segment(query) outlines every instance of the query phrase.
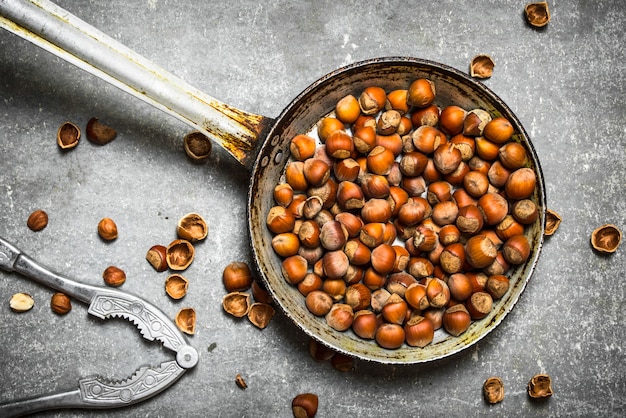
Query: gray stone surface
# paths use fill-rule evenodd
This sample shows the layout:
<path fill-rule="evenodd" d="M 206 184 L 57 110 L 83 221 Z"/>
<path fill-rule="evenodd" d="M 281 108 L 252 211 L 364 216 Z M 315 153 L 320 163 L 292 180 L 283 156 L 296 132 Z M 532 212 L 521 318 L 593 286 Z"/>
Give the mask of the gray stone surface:
<path fill-rule="evenodd" d="M 157 416 L 290 417 L 291 398 L 303 391 L 320 394 L 320 417 L 343 416 L 623 416 L 626 411 L 625 327 L 623 323 L 625 247 L 610 257 L 597 256 L 590 248 L 589 235 L 596 226 L 611 222 L 625 229 L 626 118 L 626 48 L 623 43 L 626 10 L 620 1 L 549 1 L 553 20 L 541 31 L 527 26 L 523 14 L 524 1 L 436 1 L 411 5 L 398 1 L 321 1 L 209 2 L 150 0 L 93 2 L 62 0 L 58 4 L 211 95 L 240 109 L 273 117 L 312 81 L 345 64 L 378 56 L 401 55 L 431 59 L 467 72 L 470 59 L 478 53 L 489 53 L 497 62 L 493 77 L 485 81 L 516 113 L 529 133 L 543 166 L 549 207 L 562 214 L 563 222 L 556 235 L 546 240 L 537 268 L 518 304 L 494 333 L 457 356 L 427 365 L 393 366 L 357 362 L 354 372 L 341 373 L 308 357 L 308 338 L 280 314 L 262 331 L 224 315 L 221 309 L 221 270 L 232 260 L 252 260 L 245 230 L 247 175 L 227 153 L 217 148 L 206 164 L 190 165 L 180 143 L 189 127 L 5 31 L 0 31 L 0 234 L 47 265 L 87 283 L 101 284 L 100 273 L 111 263 L 126 269 L 128 280 L 123 289 L 148 299 L 172 316 L 183 306 L 193 306 L 198 312 L 197 334 L 190 339 L 201 355 L 200 364 L 169 390 L 144 403 L 115 411 L 50 411 L 37 416 Z M 133 326 L 121 321 L 98 321 L 88 316 L 86 307 L 76 302 L 70 315 L 54 316 L 48 306 L 51 291 L 19 276 L 1 273 L 0 278 L 0 402 L 75 387 L 78 378 L 96 373 L 120 380 L 142 365 L 170 358 L 169 352 L 141 339 Z M 197 259 L 185 274 L 191 281 L 187 298 L 174 304 L 163 292 L 164 273 L 156 274 L 143 258 L 148 247 L 174 239 L 176 219 L 189 211 L 200 211 L 210 222 L 209 238 L 197 247 Z M 118 129 L 118 139 L 103 148 L 83 140 L 73 152 L 61 153 L 54 142 L 57 128 L 66 119 L 83 126 L 94 115 Z M 543 403 L 531 402 L 526 394 L 526 382 L 540 371 L 553 376 L 554 397 Z M 503 378 L 507 395 L 502 403 L 489 407 L 480 395 L 483 381 L 494 374 Z M 121 237 L 110 245 L 99 240 L 95 232 L 97 221 L 106 215 L 117 220 Z M 30 292 L 37 302 L 33 310 L 19 316 L 10 311 L 8 301 L 14 292 Z M 35 234 L 25 227 L 28 214 L 39 207 L 50 214 L 49 227 Z M 238 372 L 248 381 L 244 392 L 233 383 Z"/>

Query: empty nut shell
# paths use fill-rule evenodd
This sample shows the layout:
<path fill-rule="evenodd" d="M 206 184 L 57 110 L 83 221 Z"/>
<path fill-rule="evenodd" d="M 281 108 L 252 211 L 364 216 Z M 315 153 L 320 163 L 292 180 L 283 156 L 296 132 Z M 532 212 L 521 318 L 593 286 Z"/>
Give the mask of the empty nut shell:
<path fill-rule="evenodd" d="M 175 318 L 175 322 L 178 328 L 184 333 L 191 335 L 195 334 L 196 314 L 194 308 L 182 308 L 177 314 Z"/>
<path fill-rule="evenodd" d="M 48 216 L 46 212 L 42 210 L 36 210 L 30 214 L 28 218 L 27 223 L 28 228 L 35 232 L 43 229 L 47 226 L 48 222 Z"/>
<path fill-rule="evenodd" d="M 607 254 L 614 253 L 620 245 L 622 237 L 622 232 L 617 226 L 610 224 L 605 224 L 595 229 L 591 235 L 591 245 L 598 252 Z"/>
<path fill-rule="evenodd" d="M 209 157 L 211 153 L 212 149 L 212 145 L 211 140 L 199 131 L 194 131 L 187 134 L 183 139 L 184 147 L 185 152 L 190 159 L 194 161 L 201 161 Z"/>
<path fill-rule="evenodd" d="M 223 297 L 222 304 L 224 311 L 233 316 L 240 318 L 247 315 L 250 307 L 250 302 L 251 298 L 249 293 L 243 292 L 231 292 Z"/>
<path fill-rule="evenodd" d="M 525 14 L 528 22 L 533 26 L 538 27 L 542 27 L 548 24 L 550 20 L 550 14 L 547 2 L 537 2 L 533 3 L 530 3 L 525 6 Z"/>
<path fill-rule="evenodd" d="M 556 212 L 547 208 L 546 212 L 546 216 L 544 233 L 546 236 L 550 236 L 554 234 L 558 228 L 562 220 L 561 216 Z"/>
<path fill-rule="evenodd" d="M 52 311 L 59 315 L 63 315 L 69 312 L 72 308 L 71 303 L 71 299 L 66 294 L 59 292 L 55 292 L 52 297 L 50 304 Z"/>
<path fill-rule="evenodd" d="M 502 381 L 499 377 L 490 377 L 484 382 L 483 389 L 483 394 L 485 399 L 488 403 L 493 404 L 501 402 L 504 398 L 504 385 Z"/>
<path fill-rule="evenodd" d="M 81 134 L 80 129 L 74 124 L 70 122 L 64 122 L 59 128 L 57 132 L 57 142 L 58 146 L 62 149 L 69 149 L 73 148 L 78 145 Z"/>
<path fill-rule="evenodd" d="M 205 239 L 208 233 L 208 226 L 202 216 L 196 213 L 188 213 L 179 220 L 177 224 L 177 233 L 179 238 L 194 242 Z"/>
<path fill-rule="evenodd" d="M 31 295 L 24 293 L 16 293 L 11 297 L 10 302 L 10 308 L 15 312 L 25 312 L 29 310 L 33 307 L 35 302 Z"/>
<path fill-rule="evenodd" d="M 172 274 L 166 278 L 165 283 L 165 290 L 168 295 L 173 299 L 177 300 L 182 298 L 186 295 L 188 286 L 188 280 L 183 276 L 179 274 Z"/>
<path fill-rule="evenodd" d="M 268 325 L 275 313 L 274 309 L 271 305 L 264 303 L 258 302 L 254 302 L 250 307 L 247 313 L 247 316 L 251 323 L 258 328 L 263 329 Z"/>
<path fill-rule="evenodd" d="M 528 386 L 528 394 L 531 398 L 538 399 L 542 399 L 549 398 L 553 393 L 551 386 L 551 379 L 549 375 L 545 374 L 537 374 L 529 381 Z"/>
<path fill-rule="evenodd" d="M 169 268 L 173 270 L 180 271 L 185 270 L 193 261 L 195 254 L 195 250 L 191 242 L 183 239 L 178 239 L 173 241 L 172 241 L 166 250 L 166 260 Z"/>
<path fill-rule="evenodd" d="M 111 127 L 100 122 L 98 118 L 91 118 L 87 124 L 86 131 L 87 137 L 90 141 L 95 143 L 99 145 L 104 145 L 110 142 L 115 139 L 117 134 L 116 130 Z"/>
<path fill-rule="evenodd" d="M 493 73 L 493 68 L 495 67 L 495 63 L 489 55 L 482 54 L 474 57 L 471 62 L 470 69 L 470 76 L 477 78 L 482 78 L 482 79 L 491 77 Z"/>

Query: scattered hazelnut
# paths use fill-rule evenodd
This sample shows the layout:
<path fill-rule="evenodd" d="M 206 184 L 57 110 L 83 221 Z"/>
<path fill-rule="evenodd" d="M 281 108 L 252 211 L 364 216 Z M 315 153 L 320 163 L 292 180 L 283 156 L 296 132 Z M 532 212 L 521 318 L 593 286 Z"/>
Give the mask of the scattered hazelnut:
<path fill-rule="evenodd" d="M 175 318 L 175 322 L 178 328 L 184 333 L 189 335 L 193 335 L 195 331 L 196 315 L 196 311 L 192 308 L 182 308 L 177 314 Z"/>
<path fill-rule="evenodd" d="M 34 305 L 34 300 L 30 294 L 24 293 L 16 293 L 11 297 L 10 302 L 10 308 L 15 312 L 25 312 L 31 309 Z"/>
<path fill-rule="evenodd" d="M 264 329 L 268 325 L 275 313 L 275 311 L 271 305 L 265 303 L 255 302 L 250 307 L 248 311 L 247 316 L 251 323 L 260 329 Z"/>
<path fill-rule="evenodd" d="M 57 142 L 58 146 L 62 149 L 69 149 L 73 148 L 78 145 L 81 133 L 80 129 L 74 124 L 70 122 L 64 122 L 59 128 L 57 132 Z"/>
<path fill-rule="evenodd" d="M 336 353 L 336 352 L 323 344 L 312 338 L 309 341 L 309 354 L 314 360 L 319 362 L 323 361 L 327 361 L 331 359 Z"/>
<path fill-rule="evenodd" d="M 240 374 L 237 374 L 235 378 L 235 382 L 238 387 L 243 390 L 244 390 L 247 388 L 247 384 L 244 379 Z"/>
<path fill-rule="evenodd" d="M 177 226 L 177 233 L 179 238 L 187 240 L 191 242 L 202 240 L 208 235 L 208 228 L 206 223 L 202 216 L 196 213 L 188 213 L 179 220 Z"/>
<path fill-rule="evenodd" d="M 471 62 L 470 67 L 470 76 L 477 78 L 488 78 L 492 76 L 495 63 L 493 59 L 488 55 L 482 54 L 474 57 Z"/>
<path fill-rule="evenodd" d="M 116 130 L 100 122 L 99 119 L 94 117 L 88 121 L 86 129 L 87 137 L 90 141 L 99 145 L 104 145 L 114 140 L 117 134 Z"/>
<path fill-rule="evenodd" d="M 165 283 L 165 289 L 167 294 L 173 299 L 177 300 L 182 298 L 186 295 L 188 286 L 188 280 L 183 276 L 179 274 L 172 274 L 166 278 Z"/>
<path fill-rule="evenodd" d="M 159 272 L 165 271 L 168 267 L 166 257 L 166 247 L 162 245 L 154 245 L 147 251 L 146 258 L 156 271 Z"/>
<path fill-rule="evenodd" d="M 228 313 L 233 316 L 240 318 L 244 316 L 248 313 L 250 306 L 250 295 L 245 292 L 231 292 L 223 297 L 222 304 L 224 311 Z"/>
<path fill-rule="evenodd" d="M 211 140 L 199 131 L 194 131 L 184 136 L 184 149 L 188 157 L 194 161 L 198 162 L 203 160 L 209 157 L 211 153 L 212 149 L 212 145 Z"/>
<path fill-rule="evenodd" d="M 529 381 L 528 386 L 528 394 L 531 398 L 536 399 L 542 399 L 549 398 L 553 393 L 551 386 L 551 379 L 549 375 L 545 374 L 537 374 Z"/>
<path fill-rule="evenodd" d="M 292 408 L 293 414 L 295 418 L 311 418 L 315 416 L 317 412 L 319 400 L 317 394 L 307 393 L 303 393 L 296 396 L 292 401 Z"/>
<path fill-rule="evenodd" d="M 556 212 L 547 208 L 546 213 L 546 222 L 544 232 L 545 236 L 550 236 L 554 234 L 558 228 L 562 220 L 561 216 Z"/>
<path fill-rule="evenodd" d="M 61 292 L 53 293 L 50 304 L 52 311 L 60 315 L 63 315 L 69 312 L 72 308 L 71 304 L 71 300 L 68 296 Z"/>
<path fill-rule="evenodd" d="M 44 211 L 39 209 L 31 213 L 27 220 L 27 224 L 28 228 L 35 232 L 43 229 L 47 226 L 48 222 L 48 214 Z"/>
<path fill-rule="evenodd" d="M 488 403 L 493 404 L 501 402 L 504 398 L 504 385 L 502 381 L 499 377 L 490 377 L 484 382 L 483 389 L 483 394 L 485 399 Z"/>
<path fill-rule="evenodd" d="M 116 223 L 110 218 L 104 218 L 99 221 L 98 226 L 98 233 L 100 237 L 104 240 L 109 241 L 115 240 L 118 236 L 118 232 Z"/>
<path fill-rule="evenodd" d="M 253 279 L 251 271 L 248 265 L 244 262 L 232 262 L 224 268 L 222 276 L 224 286 L 228 292 L 241 291 L 247 290 L 252 286 Z"/>
<path fill-rule="evenodd" d="M 114 287 L 118 287 L 122 285 L 126 280 L 126 276 L 125 272 L 121 269 L 115 266 L 108 266 L 104 271 L 102 276 L 104 280 L 105 284 Z"/>
<path fill-rule="evenodd" d="M 547 2 L 537 2 L 533 3 L 530 3 L 525 6 L 525 14 L 528 22 L 533 26 L 538 27 L 542 27 L 548 24 L 550 20 L 550 14 Z"/>
<path fill-rule="evenodd" d="M 182 271 L 189 267 L 193 260 L 195 255 L 195 250 L 193 246 L 189 241 L 182 239 L 177 239 L 170 243 L 166 250 L 166 259 L 168 267 L 173 270 Z"/>
<path fill-rule="evenodd" d="M 605 224 L 595 229 L 591 235 L 591 245 L 598 252 L 607 254 L 614 253 L 620 245 L 622 237 L 622 232 L 617 226 L 610 224 Z"/>

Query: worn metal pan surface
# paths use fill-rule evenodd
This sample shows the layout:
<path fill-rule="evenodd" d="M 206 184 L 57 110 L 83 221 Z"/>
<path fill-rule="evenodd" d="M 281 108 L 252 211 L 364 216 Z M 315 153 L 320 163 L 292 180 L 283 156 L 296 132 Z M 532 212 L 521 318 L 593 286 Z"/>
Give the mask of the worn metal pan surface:
<path fill-rule="evenodd" d="M 245 112 L 227 105 L 190 86 L 54 4 L 43 0 L 1 0 L 0 5 L 0 26 L 11 31 L 174 116 L 201 131 L 227 150 L 251 172 L 248 201 L 249 234 L 256 263 L 262 279 L 276 302 L 289 319 L 307 334 L 335 350 L 361 359 L 383 363 L 419 363 L 444 358 L 470 347 L 490 332 L 502 321 L 515 305 L 531 277 L 542 247 L 545 218 L 545 186 L 538 158 L 526 131 L 510 108 L 494 93 L 481 83 L 446 65 L 411 57 L 386 57 L 359 62 L 339 69 L 317 80 L 290 103 L 276 119 Z M 532 245 L 532 252 L 527 262 L 513 270 L 510 276 L 511 287 L 505 297 L 495 303 L 491 313 L 484 319 L 474 322 L 466 332 L 457 338 L 439 330 L 433 343 L 424 348 L 403 347 L 395 350 L 384 349 L 372 341 L 363 340 L 350 332 L 338 332 L 329 327 L 323 318 L 317 318 L 309 313 L 298 290 L 283 279 L 280 258 L 273 252 L 271 244 L 272 235 L 265 225 L 266 216 L 273 203 L 273 187 L 280 182 L 289 157 L 289 144 L 294 135 L 315 131 L 315 125 L 323 117 L 333 112 L 336 102 L 347 94 L 358 96 L 365 87 L 372 85 L 379 86 L 388 91 L 406 87 L 416 78 L 427 78 L 435 82 L 437 93 L 436 105 L 443 107 L 452 103 L 468 109 L 483 108 L 495 116 L 503 116 L 510 120 L 515 129 L 514 139 L 526 147 L 529 165 L 537 175 L 537 186 L 532 198 L 540 208 L 540 217 L 525 231 Z"/>

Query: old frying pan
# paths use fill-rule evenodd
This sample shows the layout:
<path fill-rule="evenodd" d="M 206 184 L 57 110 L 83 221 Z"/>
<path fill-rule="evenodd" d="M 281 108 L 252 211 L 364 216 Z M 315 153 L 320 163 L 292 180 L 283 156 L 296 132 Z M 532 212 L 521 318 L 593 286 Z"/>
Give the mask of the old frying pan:
<path fill-rule="evenodd" d="M 531 277 L 542 247 L 545 218 L 545 187 L 537 155 L 521 123 L 505 103 L 484 85 L 448 66 L 416 58 L 394 57 L 374 59 L 343 67 L 317 80 L 297 97 L 274 119 L 248 113 L 229 106 L 201 92 L 46 0 L 0 0 L 0 25 L 5 28 L 176 117 L 206 134 L 232 154 L 251 174 L 248 201 L 248 219 L 251 244 L 260 275 L 271 294 L 284 313 L 307 334 L 337 351 L 366 360 L 384 363 L 414 363 L 425 362 L 449 356 L 471 346 L 495 328 L 513 308 Z M 280 180 L 289 157 L 289 142 L 295 134 L 312 132 L 320 119 L 332 112 L 337 101 L 349 93 L 358 96 L 366 86 L 377 85 L 389 91 L 407 87 L 415 78 L 430 78 L 437 86 L 437 105 L 457 104 L 467 109 L 482 108 L 494 114 L 507 117 L 513 124 L 516 132 L 514 139 L 525 145 L 529 156 L 529 164 L 536 172 L 538 179 L 536 191 L 532 197 L 539 206 L 541 216 L 526 232 L 532 244 L 532 253 L 528 261 L 514 270 L 510 277 L 511 287 L 506 296 L 497 302 L 489 315 L 484 319 L 473 323 L 467 332 L 458 337 L 452 337 L 439 330 L 432 344 L 423 349 L 404 346 L 396 350 L 383 349 L 374 342 L 363 340 L 350 332 L 337 332 L 326 325 L 325 321 L 310 314 L 296 288 L 286 283 L 282 276 L 280 260 L 273 252 L 271 245 L 272 236 L 265 224 L 266 215 L 273 204 L 272 190 Z"/>

